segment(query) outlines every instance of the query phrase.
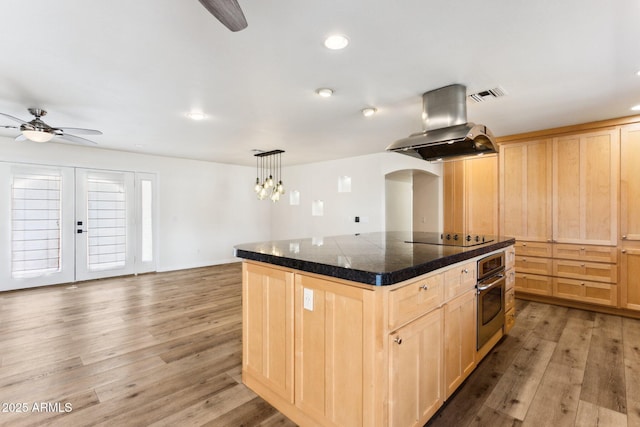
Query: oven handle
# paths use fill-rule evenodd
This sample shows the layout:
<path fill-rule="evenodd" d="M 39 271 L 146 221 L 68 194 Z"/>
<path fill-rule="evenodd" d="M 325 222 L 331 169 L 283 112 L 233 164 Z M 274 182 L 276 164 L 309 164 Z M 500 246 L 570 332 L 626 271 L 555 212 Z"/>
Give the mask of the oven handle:
<path fill-rule="evenodd" d="M 503 279 L 504 279 L 504 274 L 499 274 L 495 276 L 496 278 L 488 284 L 485 286 L 478 286 L 478 291 L 484 291 L 489 289 L 495 286 L 496 284 L 497 283 Z"/>

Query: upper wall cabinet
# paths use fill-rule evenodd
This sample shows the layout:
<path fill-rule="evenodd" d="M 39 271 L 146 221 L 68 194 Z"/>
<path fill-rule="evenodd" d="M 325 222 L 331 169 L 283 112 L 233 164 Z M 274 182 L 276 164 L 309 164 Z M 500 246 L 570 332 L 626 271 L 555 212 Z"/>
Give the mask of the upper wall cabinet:
<path fill-rule="evenodd" d="M 618 129 L 602 131 L 555 138 L 553 142 L 553 197 L 552 201 L 553 211 L 553 241 L 565 243 L 586 243 L 602 245 L 617 245 L 617 195 L 620 152 Z"/>
<path fill-rule="evenodd" d="M 444 220 L 444 227 L 446 231 L 458 232 L 464 234 L 498 234 L 498 163 L 496 155 L 443 163 Z"/>
<path fill-rule="evenodd" d="M 640 167 L 637 160 L 640 159 L 640 125 L 636 124 L 622 127 L 621 132 L 621 159 L 620 172 L 621 178 L 620 182 L 621 204 L 620 226 L 621 238 L 624 241 L 640 241 Z"/>
<path fill-rule="evenodd" d="M 517 240 L 602 245 L 617 245 L 618 193 L 620 150 L 619 128 L 524 142 L 503 144 L 500 149 L 500 231 L 502 235 L 514 236 Z M 632 135 L 640 141 L 640 128 L 636 128 L 637 134 Z M 640 185 L 631 191 L 640 196 Z M 639 220 L 635 229 L 640 230 Z"/>
<path fill-rule="evenodd" d="M 552 192 L 552 140 L 540 140 L 514 144 L 507 144 L 500 148 L 500 228 L 501 234 L 514 237 L 519 240 L 539 241 L 546 242 L 552 240 L 551 196 Z"/>

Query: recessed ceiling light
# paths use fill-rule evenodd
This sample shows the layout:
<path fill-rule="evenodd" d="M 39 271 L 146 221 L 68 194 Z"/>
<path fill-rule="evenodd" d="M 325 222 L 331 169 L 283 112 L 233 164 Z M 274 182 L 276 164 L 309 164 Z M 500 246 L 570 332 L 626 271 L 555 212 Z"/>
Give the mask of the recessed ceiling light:
<path fill-rule="evenodd" d="M 640 104 L 636 105 L 632 107 L 631 106 L 631 110 L 636 111 L 640 111 Z"/>
<path fill-rule="evenodd" d="M 205 117 L 206 117 L 204 113 L 195 111 L 193 111 L 186 114 L 187 117 L 195 121 L 199 121 L 205 119 Z"/>
<path fill-rule="evenodd" d="M 640 76 L 640 71 L 639 69 L 636 73 L 636 75 Z"/>
<path fill-rule="evenodd" d="M 338 50 L 343 49 L 350 43 L 346 36 L 342 35 L 332 35 L 325 39 L 324 44 L 326 48 L 333 50 Z"/>
<path fill-rule="evenodd" d="M 332 89 L 328 88 L 320 88 L 316 90 L 316 92 L 319 96 L 327 98 L 332 96 L 334 92 Z"/>
<path fill-rule="evenodd" d="M 365 108 L 362 110 L 362 114 L 366 117 L 369 117 L 374 115 L 377 111 L 377 109 L 372 107 L 367 107 L 369 108 Z"/>

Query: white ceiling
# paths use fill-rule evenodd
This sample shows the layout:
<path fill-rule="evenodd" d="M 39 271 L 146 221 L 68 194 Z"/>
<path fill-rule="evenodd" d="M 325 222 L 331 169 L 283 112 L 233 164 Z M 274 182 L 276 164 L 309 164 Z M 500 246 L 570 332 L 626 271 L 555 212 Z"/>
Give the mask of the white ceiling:
<path fill-rule="evenodd" d="M 468 106 L 468 120 L 487 125 L 497 136 L 635 114 L 629 108 L 640 102 L 640 1 L 636 0 L 482 0 L 313 0 L 240 0 L 249 28 L 237 33 L 228 31 L 195 0 L 3 0 L 0 30 L 0 111 L 30 121 L 26 107 L 35 106 L 49 110 L 44 121 L 53 126 L 100 129 L 104 135 L 92 137 L 103 148 L 250 165 L 255 164 L 251 149 L 284 149 L 284 165 L 321 161 L 384 151 L 389 143 L 420 130 L 421 93 L 453 83 L 466 84 L 468 93 L 503 86 L 509 96 Z M 325 36 L 343 32 L 351 41 L 343 51 L 331 51 L 322 46 Z M 184 116 L 190 110 L 204 111 L 208 119 L 197 123 Z M 320 87 L 333 87 L 336 95 L 326 100 L 313 92 Z M 361 108 L 374 105 L 379 113 L 369 119 L 360 115 Z M 1 129 L 0 135 L 15 136 L 16 131 Z M 2 117 L 0 125 L 12 124 Z"/>

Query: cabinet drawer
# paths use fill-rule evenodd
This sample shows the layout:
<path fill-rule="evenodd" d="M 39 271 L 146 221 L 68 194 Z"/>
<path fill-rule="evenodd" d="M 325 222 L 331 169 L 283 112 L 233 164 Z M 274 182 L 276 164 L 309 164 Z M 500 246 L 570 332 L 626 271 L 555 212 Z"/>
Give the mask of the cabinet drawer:
<path fill-rule="evenodd" d="M 553 260 L 553 275 L 564 278 L 571 278 L 581 280 L 585 280 L 601 282 L 616 283 L 617 281 L 617 269 L 615 264 L 598 263 L 567 260 Z"/>
<path fill-rule="evenodd" d="M 389 302 L 390 306 L 389 321 L 390 328 L 393 329 L 436 308 L 441 305 L 444 299 L 444 285 L 443 274 L 439 274 L 422 279 L 416 280 L 410 284 L 390 292 Z"/>
<path fill-rule="evenodd" d="M 552 261 L 547 258 L 541 258 L 525 256 L 516 256 L 516 261 L 515 266 L 517 273 L 527 273 L 543 275 L 551 275 L 552 269 Z"/>
<path fill-rule="evenodd" d="M 511 330 L 515 323 L 515 308 L 513 308 L 505 313 L 505 317 L 504 334 L 506 334 Z"/>
<path fill-rule="evenodd" d="M 561 298 L 596 304 L 612 306 L 617 306 L 617 286 L 613 284 L 593 282 L 562 278 L 554 278 L 553 283 L 553 296 Z"/>
<path fill-rule="evenodd" d="M 515 289 L 510 289 L 505 292 L 505 310 L 507 311 L 514 307 L 515 301 Z"/>
<path fill-rule="evenodd" d="M 472 262 L 453 267 L 443 273 L 444 277 L 445 299 L 448 300 L 469 290 L 475 288 L 477 280 L 477 262 Z"/>
<path fill-rule="evenodd" d="M 527 274 L 516 273 L 515 287 L 516 293 L 520 292 L 525 293 L 541 295 L 552 295 L 552 282 L 551 277 Z"/>
<path fill-rule="evenodd" d="M 521 241 L 517 241 L 515 244 L 516 255 L 525 256 L 550 257 L 552 256 L 552 245 L 549 243 L 537 242 Z"/>
<path fill-rule="evenodd" d="M 617 250 L 615 247 L 605 246 L 585 245 L 565 244 L 553 244 L 553 258 L 560 258 L 587 261 L 611 263 L 616 263 L 617 259 Z"/>

